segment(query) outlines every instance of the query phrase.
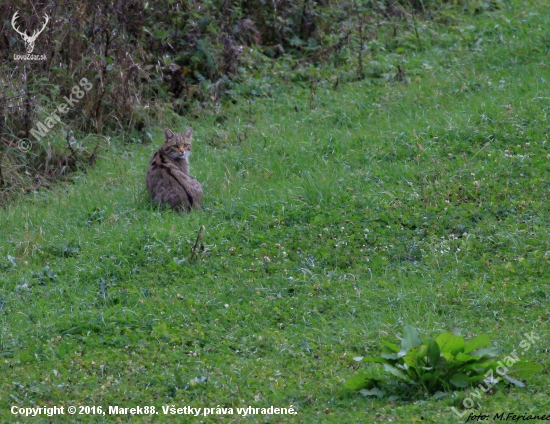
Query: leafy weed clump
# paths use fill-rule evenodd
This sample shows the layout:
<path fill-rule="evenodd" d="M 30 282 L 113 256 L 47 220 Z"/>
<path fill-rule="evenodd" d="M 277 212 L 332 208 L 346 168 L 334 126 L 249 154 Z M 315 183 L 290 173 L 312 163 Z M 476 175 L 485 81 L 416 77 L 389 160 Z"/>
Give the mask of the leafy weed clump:
<path fill-rule="evenodd" d="M 416 328 L 406 324 L 400 346 L 386 341 L 381 342 L 387 350 L 379 357 L 369 358 L 357 357 L 353 360 L 382 364 L 383 370 L 391 375 L 395 380 L 386 383 L 390 391 L 401 397 L 405 393 L 418 395 L 428 393 L 437 398 L 444 396 L 446 392 L 468 388 L 483 382 L 490 387 L 494 386 L 499 380 L 495 373 L 517 387 L 525 387 L 525 384 L 512 377 L 525 377 L 541 370 L 541 365 L 519 360 L 515 352 L 500 362 L 495 359 L 499 354 L 499 349 L 495 347 L 488 347 L 491 338 L 486 334 L 479 335 L 466 342 L 462 336 L 447 332 L 441 334 L 434 339 L 429 339 L 425 343 Z M 384 384 L 383 380 L 377 376 L 369 374 L 362 374 L 348 379 L 345 383 L 345 387 L 358 391 L 365 396 L 385 397 L 387 392 L 381 388 Z"/>

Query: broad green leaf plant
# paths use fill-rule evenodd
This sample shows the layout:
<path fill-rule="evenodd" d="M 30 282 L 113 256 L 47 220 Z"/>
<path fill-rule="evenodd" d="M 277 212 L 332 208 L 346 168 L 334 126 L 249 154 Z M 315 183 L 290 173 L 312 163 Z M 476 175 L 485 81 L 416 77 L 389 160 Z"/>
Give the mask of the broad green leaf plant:
<path fill-rule="evenodd" d="M 482 380 L 492 385 L 499 381 L 499 377 L 519 387 L 525 387 L 523 383 L 512 377 L 524 377 L 541 370 L 540 364 L 534 364 L 512 358 L 505 362 L 496 360 L 500 350 L 495 347 L 487 347 L 491 338 L 485 333 L 466 341 L 459 335 L 447 332 L 441 334 L 434 339 L 423 341 L 418 330 L 410 325 L 405 325 L 400 347 L 387 341 L 381 341 L 386 351 L 379 357 L 371 358 L 357 357 L 353 360 L 382 364 L 383 370 L 392 376 L 393 386 L 410 389 L 415 388 L 415 392 L 426 393 L 439 397 L 450 391 L 464 389 L 479 384 Z M 347 379 L 344 386 L 349 389 L 358 391 L 365 396 L 385 397 L 387 392 L 381 388 L 385 381 L 371 374 L 361 374 Z"/>

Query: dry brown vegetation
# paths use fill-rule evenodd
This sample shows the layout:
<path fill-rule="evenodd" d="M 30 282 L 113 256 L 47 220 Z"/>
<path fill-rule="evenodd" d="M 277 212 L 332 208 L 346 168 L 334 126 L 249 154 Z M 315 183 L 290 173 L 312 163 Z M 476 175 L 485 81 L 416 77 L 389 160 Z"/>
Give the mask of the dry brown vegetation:
<path fill-rule="evenodd" d="M 238 87 L 247 77 L 247 72 L 262 67 L 269 72 L 264 62 L 259 63 L 249 56 L 253 50 L 267 61 L 285 56 L 294 62 L 292 69 L 328 62 L 337 65 L 342 62 L 340 52 L 358 45 L 356 76 L 365 78 L 363 47 L 365 42 L 379 36 L 380 27 L 387 26 L 390 34 L 398 30 L 387 23 L 397 19 L 407 28 L 416 13 L 429 14 L 448 2 L 407 0 L 363 1 L 307 0 L 246 1 L 210 0 L 198 2 L 175 2 L 127 0 L 87 2 L 82 0 L 66 3 L 56 1 L 6 0 L 0 6 L 0 16 L 4 17 L 0 29 L 0 82 L 0 205 L 18 193 L 49 185 L 51 180 L 94 163 L 100 147 L 109 135 L 118 134 L 130 140 L 141 141 L 150 138 L 150 128 L 186 113 L 198 113 L 238 94 Z M 31 132 L 62 104 L 83 77 L 94 86 L 61 117 L 61 122 L 43 139 L 37 140 Z M 37 39 L 33 54 L 45 55 L 45 61 L 14 61 L 14 54 L 25 54 L 25 44 L 10 22 L 16 11 L 18 28 L 30 34 L 44 26 L 44 13 L 50 18 L 46 29 Z"/>

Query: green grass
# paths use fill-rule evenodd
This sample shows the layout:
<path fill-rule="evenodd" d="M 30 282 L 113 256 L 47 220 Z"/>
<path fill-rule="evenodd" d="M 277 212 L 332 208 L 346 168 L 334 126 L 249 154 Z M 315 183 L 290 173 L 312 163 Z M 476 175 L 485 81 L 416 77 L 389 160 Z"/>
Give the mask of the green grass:
<path fill-rule="evenodd" d="M 541 2 L 520 2 L 503 10 L 459 19 L 445 31 L 427 36 L 422 50 L 410 55 L 383 53 L 376 61 L 403 65 L 409 84 L 374 79 L 340 85 L 333 91 L 334 79 L 318 85 L 312 111 L 308 85 L 275 83 L 272 97 L 240 104 L 180 125 L 179 131 L 191 123 L 196 133 L 190 170 L 205 187 L 204 212 L 185 216 L 152 209 L 145 196 L 144 177 L 148 160 L 158 145 L 136 146 L 113 144 L 94 169 L 53 190 L 36 192 L 0 211 L 0 415 L 4 423 L 23 420 L 9 413 L 11 406 L 80 405 L 156 406 L 159 416 L 120 416 L 120 422 L 187 422 L 187 417 L 162 415 L 161 405 L 204 407 L 296 407 L 297 416 L 272 416 L 270 422 L 458 422 L 450 407 L 458 407 L 466 394 L 440 400 L 372 400 L 344 390 L 343 381 L 367 365 L 354 363 L 353 356 L 375 356 L 380 350 L 379 340 L 394 341 L 408 322 L 429 336 L 457 327 L 467 338 L 487 332 L 504 356 L 518 347 L 525 333 L 535 332 L 541 342 L 520 354 L 521 359 L 543 364 L 544 372 L 529 379 L 526 389 L 501 387 L 479 400 L 481 413 L 547 413 L 548 400 L 548 286 L 550 241 L 548 112 L 550 105 L 550 8 Z M 115 416 L 55 416 L 55 422 L 114 422 Z M 268 418 L 235 416 L 196 418 L 205 422 L 265 422 Z M 189 258 L 199 227 L 205 225 L 204 250 L 195 262 Z M 24 422 L 49 422 L 44 415 Z"/>

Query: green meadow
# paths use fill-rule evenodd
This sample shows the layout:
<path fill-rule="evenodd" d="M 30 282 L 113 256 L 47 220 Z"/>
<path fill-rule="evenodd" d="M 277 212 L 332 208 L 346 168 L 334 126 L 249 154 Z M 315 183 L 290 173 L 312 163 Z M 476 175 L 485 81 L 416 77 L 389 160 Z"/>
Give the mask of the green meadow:
<path fill-rule="evenodd" d="M 190 172 L 204 185 L 204 212 L 183 215 L 151 207 L 143 184 L 149 159 L 163 140 L 160 126 L 150 144 L 129 144 L 113 139 L 94 167 L 49 190 L 41 190 L 19 198 L 0 211 L 0 416 L 3 422 L 249 422 L 358 423 L 465 422 L 450 409 L 463 410 L 462 402 L 469 392 L 461 390 L 439 399 L 423 395 L 377 399 L 346 390 L 344 380 L 378 365 L 355 361 L 353 357 L 380 355 L 381 341 L 396 342 L 408 323 L 427 337 L 454 330 L 467 339 L 486 333 L 504 357 L 515 350 L 521 359 L 542 365 L 543 371 L 524 380 L 526 388 L 510 387 L 502 382 L 475 401 L 476 414 L 548 414 L 550 230 L 550 151 L 548 114 L 550 107 L 550 5 L 541 1 L 516 1 L 488 13 L 452 15 L 449 22 L 420 25 L 421 48 L 407 55 L 398 47 L 366 59 L 366 79 L 354 81 L 332 67 L 315 71 L 316 84 L 286 75 L 283 64 L 275 64 L 270 78 L 258 72 L 250 84 L 269 86 L 269 95 L 240 100 L 215 111 L 179 119 L 172 130 L 195 129 Z M 67 414 L 67 406 L 117 407 L 155 406 L 156 415 Z M 65 406 L 65 415 L 26 417 L 10 413 L 12 407 Z M 294 414 L 237 414 L 236 408 L 293 408 Z M 208 416 L 164 413 L 162 407 L 214 408 Z M 519 347 L 526 334 L 537 337 L 526 350 Z M 395 75 L 399 63 L 405 76 Z"/>

